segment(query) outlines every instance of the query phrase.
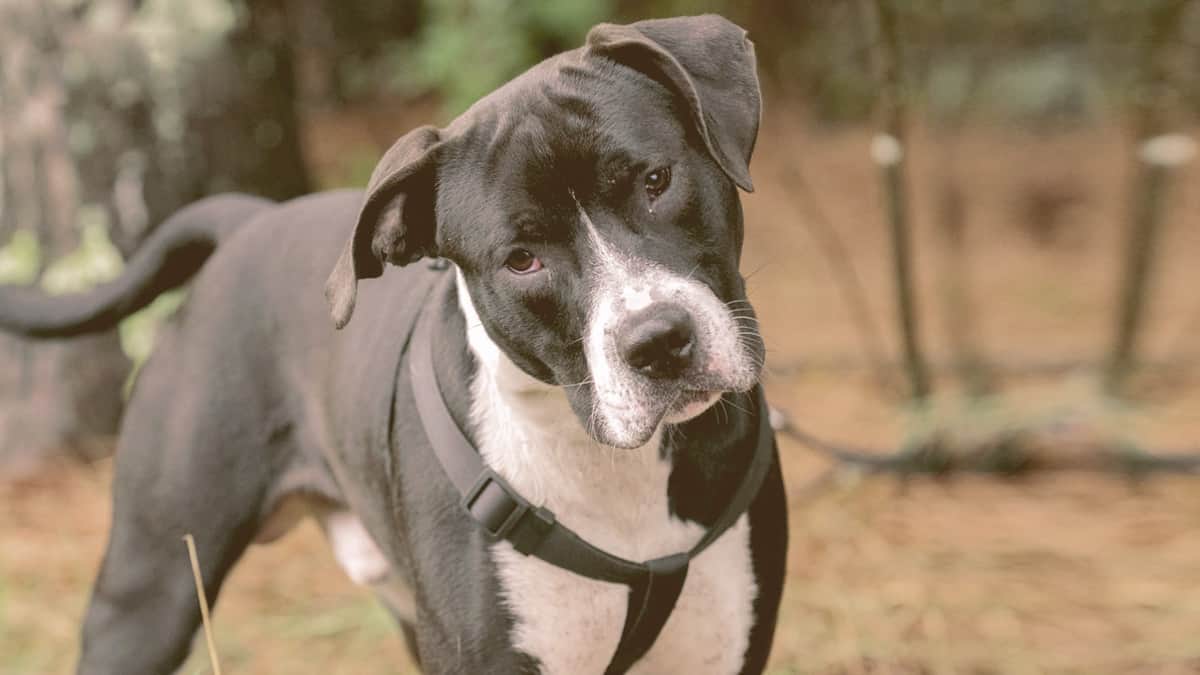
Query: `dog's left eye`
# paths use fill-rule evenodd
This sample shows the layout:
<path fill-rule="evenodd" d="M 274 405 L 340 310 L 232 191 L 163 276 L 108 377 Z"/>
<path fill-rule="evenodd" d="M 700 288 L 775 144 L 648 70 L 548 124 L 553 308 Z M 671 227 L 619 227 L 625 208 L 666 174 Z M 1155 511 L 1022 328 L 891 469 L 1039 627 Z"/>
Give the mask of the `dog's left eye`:
<path fill-rule="evenodd" d="M 663 166 L 655 169 L 646 174 L 644 182 L 645 188 L 649 196 L 653 198 L 659 196 L 669 187 L 671 179 L 670 167 Z"/>
<path fill-rule="evenodd" d="M 542 269 L 542 264 L 540 260 L 529 251 L 524 249 L 518 249 L 509 254 L 505 262 L 505 267 L 515 274 L 529 274 L 538 271 Z"/>

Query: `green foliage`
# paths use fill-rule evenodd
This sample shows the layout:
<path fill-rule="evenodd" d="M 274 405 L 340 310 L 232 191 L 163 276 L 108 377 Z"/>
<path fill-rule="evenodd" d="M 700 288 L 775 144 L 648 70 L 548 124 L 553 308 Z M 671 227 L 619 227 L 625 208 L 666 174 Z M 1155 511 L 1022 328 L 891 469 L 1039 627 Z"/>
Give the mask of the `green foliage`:
<path fill-rule="evenodd" d="M 106 218 L 98 207 L 82 208 L 80 218 L 82 224 L 80 245 L 73 251 L 51 263 L 42 275 L 41 286 L 47 293 L 58 294 L 83 292 L 100 283 L 114 279 L 122 272 L 123 261 L 107 235 Z M 185 290 L 175 290 L 163 294 L 148 306 L 120 322 L 119 333 L 122 349 L 134 364 L 127 386 L 132 382 L 138 368 L 150 354 L 159 326 L 173 314 L 187 296 Z M 0 247 L 0 284 L 31 284 L 37 281 L 42 261 L 41 251 L 36 235 L 29 230 L 18 230 L 6 246 Z"/>
<path fill-rule="evenodd" d="M 73 251 L 50 264 L 42 275 L 41 286 L 47 292 L 53 294 L 74 293 L 84 291 L 95 285 L 112 279 L 119 275 L 123 267 L 123 261 L 119 252 L 111 242 L 107 233 L 107 218 L 102 210 L 97 207 L 80 208 L 81 237 L 79 246 Z"/>
<path fill-rule="evenodd" d="M 132 363 L 132 368 L 125 384 L 125 395 L 128 396 L 139 369 L 150 355 L 159 329 L 174 313 L 186 298 L 186 289 L 176 289 L 159 295 L 151 304 L 123 320 L 119 326 L 119 337 L 123 351 Z"/>
<path fill-rule="evenodd" d="M 221 46 L 221 41 L 238 20 L 237 5 L 226 0 L 192 0 L 188 2 L 177 2 L 173 0 L 147 0 L 138 8 L 130 29 L 159 75 L 178 76 L 181 69 L 191 61 L 200 59 Z"/>
<path fill-rule="evenodd" d="M 412 45 L 393 51 L 395 84 L 406 90 L 436 90 L 441 92 L 448 115 L 460 113 L 481 96 L 521 72 L 524 68 L 553 53 L 579 44 L 588 28 L 610 16 L 609 0 L 541 0 L 537 2 L 517 2 L 509 0 L 426 0 L 427 19 L 424 28 Z"/>
<path fill-rule="evenodd" d="M 10 284 L 27 285 L 32 283 L 36 280 L 41 263 L 41 255 L 40 246 L 35 233 L 29 230 L 19 230 L 14 233 L 9 243 L 0 248 L 0 284 Z"/>
<path fill-rule="evenodd" d="M 1093 69 L 1081 59 L 1071 59 L 1069 54 L 1059 50 L 1030 56 L 1023 59 L 1012 59 L 996 70 L 981 92 L 983 106 L 1011 119 L 1032 120 L 1061 116 L 1074 120 L 1085 117 L 1098 106 L 1103 94 L 1095 84 Z"/>
<path fill-rule="evenodd" d="M 84 208 L 81 216 L 82 228 L 80 245 L 73 251 L 50 264 L 40 280 L 43 289 L 52 294 L 75 293 L 85 291 L 95 285 L 115 278 L 122 271 L 123 261 L 107 235 L 106 220 L 101 210 Z M 127 384 L 131 383 L 138 367 L 149 356 L 158 327 L 178 308 L 185 296 L 185 291 L 179 290 L 163 294 L 147 307 L 124 320 L 118 328 L 122 349 L 135 365 Z M 0 247 L 0 284 L 28 285 L 37 281 L 42 261 L 40 246 L 34 232 L 20 229 L 5 246 Z"/>

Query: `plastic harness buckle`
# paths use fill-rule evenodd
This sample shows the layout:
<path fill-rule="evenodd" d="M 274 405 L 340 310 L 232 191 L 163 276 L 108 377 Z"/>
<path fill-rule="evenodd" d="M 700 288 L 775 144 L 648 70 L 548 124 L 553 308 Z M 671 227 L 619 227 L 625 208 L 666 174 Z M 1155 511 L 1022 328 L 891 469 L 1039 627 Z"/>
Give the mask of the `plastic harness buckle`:
<path fill-rule="evenodd" d="M 523 498 L 502 478 L 490 468 L 485 468 L 479 475 L 474 484 L 461 499 L 461 505 L 493 538 L 510 540 L 516 550 L 526 555 L 535 550 L 556 522 L 554 514 L 543 507 L 535 507 Z"/>

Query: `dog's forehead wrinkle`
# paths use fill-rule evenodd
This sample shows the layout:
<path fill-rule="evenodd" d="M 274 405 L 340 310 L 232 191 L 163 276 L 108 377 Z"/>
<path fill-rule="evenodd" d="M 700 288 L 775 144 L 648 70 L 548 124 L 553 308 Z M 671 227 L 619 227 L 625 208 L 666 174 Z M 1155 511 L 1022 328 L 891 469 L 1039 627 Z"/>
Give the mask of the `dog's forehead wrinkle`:
<path fill-rule="evenodd" d="M 544 100 L 549 104 L 547 114 L 560 117 L 564 127 L 592 126 L 598 121 L 595 97 L 591 95 L 583 88 L 581 80 L 591 80 L 591 86 L 595 86 L 595 76 L 577 68 L 573 70 L 573 76 L 568 76 L 566 70 L 561 70 L 557 78 L 548 78 L 541 83 L 540 92 Z"/>
<path fill-rule="evenodd" d="M 609 143 L 638 139 L 641 144 L 656 142 L 662 139 L 666 130 L 674 126 L 680 134 L 686 133 L 674 94 L 660 83 L 636 70 L 603 58 L 593 58 L 586 50 L 577 49 L 543 61 L 479 100 L 447 125 L 444 130 L 445 136 L 468 136 L 482 128 L 497 137 L 517 126 L 535 121 L 549 129 L 566 131 L 563 136 L 570 139 L 580 139 L 579 131 L 588 130 L 605 137 Z"/>
<path fill-rule="evenodd" d="M 645 156 L 663 156 L 678 152 L 685 130 L 671 107 L 671 99 L 665 92 L 645 87 L 643 83 L 621 70 L 610 72 L 593 64 L 583 68 L 567 62 L 559 66 L 555 76 L 535 78 L 531 87 L 515 87 L 503 114 L 509 122 L 532 136 L 540 148 L 551 153 L 554 157 L 542 156 L 543 160 L 552 162 L 558 170 L 565 163 L 588 164 L 597 178 L 604 178 L 621 175 L 644 160 Z M 509 108 L 522 111 L 519 121 L 513 123 Z"/>
<path fill-rule="evenodd" d="M 631 110 L 629 101 L 609 109 L 595 88 L 573 91 L 573 85 L 560 82 L 553 85 L 543 84 L 539 91 L 515 90 L 513 107 L 525 112 L 518 114 L 485 106 L 475 115 L 480 118 L 476 128 L 461 133 L 469 139 L 460 149 L 457 164 L 472 172 L 472 182 L 485 194 L 522 193 L 548 202 L 551 207 L 566 186 L 571 191 L 569 204 L 590 206 L 593 202 L 605 203 L 618 196 L 614 193 L 634 173 L 677 152 L 658 143 L 658 138 L 673 135 L 663 130 L 643 134 L 632 123 L 643 117 L 655 118 L 646 123 L 653 127 L 679 125 L 674 119 L 668 124 L 664 114 L 650 114 L 644 110 Z M 594 101 L 587 106 L 605 109 L 598 115 L 575 114 L 584 104 L 569 101 Z M 485 154 L 472 162 L 469 155 Z"/>

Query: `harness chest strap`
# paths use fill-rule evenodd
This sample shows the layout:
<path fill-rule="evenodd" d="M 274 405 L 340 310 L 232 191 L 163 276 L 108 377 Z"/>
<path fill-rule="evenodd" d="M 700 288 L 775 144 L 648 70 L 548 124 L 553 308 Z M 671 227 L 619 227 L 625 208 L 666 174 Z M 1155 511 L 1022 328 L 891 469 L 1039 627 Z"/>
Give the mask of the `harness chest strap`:
<path fill-rule="evenodd" d="M 604 675 L 623 674 L 651 648 L 674 608 L 687 576 L 689 563 L 732 526 L 753 501 L 774 459 L 773 436 L 761 387 L 757 389 L 759 416 L 757 443 L 752 460 L 730 502 L 700 540 L 690 550 L 642 562 L 628 561 L 596 547 L 556 520 L 552 511 L 531 504 L 500 476 L 487 466 L 473 444 L 467 439 L 447 409 L 433 364 L 433 323 L 428 316 L 418 316 L 412 341 L 410 377 L 421 423 L 441 465 L 460 495 L 460 506 L 495 540 L 507 540 L 517 551 L 591 579 L 627 585 L 629 590 L 626 618 L 618 645 Z"/>

